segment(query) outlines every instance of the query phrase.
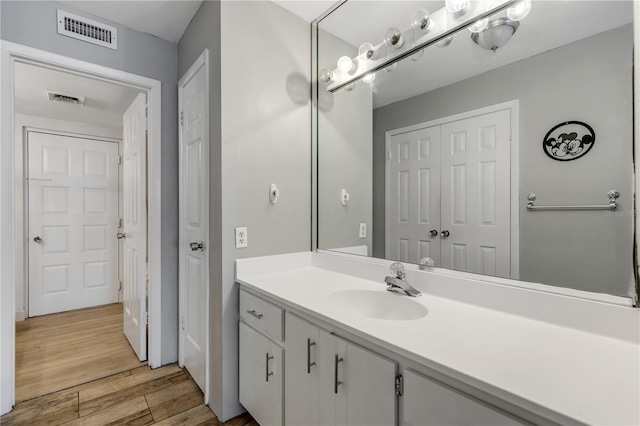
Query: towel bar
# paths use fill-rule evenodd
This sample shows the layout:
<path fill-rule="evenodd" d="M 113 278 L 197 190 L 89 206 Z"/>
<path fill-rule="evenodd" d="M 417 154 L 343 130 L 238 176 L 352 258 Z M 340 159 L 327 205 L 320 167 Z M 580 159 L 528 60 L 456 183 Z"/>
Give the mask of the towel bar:
<path fill-rule="evenodd" d="M 529 201 L 527 205 L 528 210 L 564 211 L 581 210 L 617 210 L 617 200 L 621 194 L 615 190 L 610 190 L 607 194 L 609 200 L 609 204 L 595 205 L 533 205 L 537 197 L 534 193 L 530 193 L 527 198 Z"/>

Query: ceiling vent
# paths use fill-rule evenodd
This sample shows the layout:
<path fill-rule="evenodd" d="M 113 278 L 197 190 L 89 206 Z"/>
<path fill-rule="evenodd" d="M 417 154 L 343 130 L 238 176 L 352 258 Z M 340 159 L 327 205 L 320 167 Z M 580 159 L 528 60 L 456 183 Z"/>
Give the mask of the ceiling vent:
<path fill-rule="evenodd" d="M 81 105 L 81 106 L 85 104 L 85 97 L 80 96 L 76 96 L 65 94 L 59 93 L 49 90 L 48 89 L 47 94 L 49 101 L 53 101 L 71 104 Z"/>
<path fill-rule="evenodd" d="M 58 33 L 73 38 L 117 50 L 117 28 L 107 25 L 61 10 L 57 10 L 57 17 Z"/>

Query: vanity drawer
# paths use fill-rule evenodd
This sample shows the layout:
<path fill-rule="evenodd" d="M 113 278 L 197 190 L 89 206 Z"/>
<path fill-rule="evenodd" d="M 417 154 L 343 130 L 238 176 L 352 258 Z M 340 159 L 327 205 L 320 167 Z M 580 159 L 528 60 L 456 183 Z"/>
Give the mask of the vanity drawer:
<path fill-rule="evenodd" d="M 275 340 L 281 343 L 284 339 L 283 324 L 284 310 L 258 297 L 243 290 L 240 290 L 240 317 L 242 321 Z"/>

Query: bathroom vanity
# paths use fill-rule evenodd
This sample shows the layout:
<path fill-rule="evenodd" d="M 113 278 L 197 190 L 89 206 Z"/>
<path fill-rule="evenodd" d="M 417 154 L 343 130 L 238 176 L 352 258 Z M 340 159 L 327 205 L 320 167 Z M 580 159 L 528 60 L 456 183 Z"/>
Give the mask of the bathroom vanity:
<path fill-rule="evenodd" d="M 423 294 L 416 298 L 387 292 L 384 279 L 392 262 L 340 254 L 309 252 L 236 261 L 236 279 L 240 286 L 240 401 L 260 424 L 405 424 L 422 425 L 465 424 L 640 424 L 640 348 L 639 343 L 640 311 L 582 292 L 560 295 L 525 286 L 508 286 L 438 270 L 425 272 L 407 264 L 407 280 Z"/>

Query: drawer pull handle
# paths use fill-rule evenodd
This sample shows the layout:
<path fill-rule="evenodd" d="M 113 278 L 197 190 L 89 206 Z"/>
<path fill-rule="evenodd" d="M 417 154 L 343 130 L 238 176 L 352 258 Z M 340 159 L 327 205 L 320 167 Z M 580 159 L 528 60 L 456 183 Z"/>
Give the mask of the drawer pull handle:
<path fill-rule="evenodd" d="M 343 384 L 343 382 L 338 380 L 338 363 L 343 362 L 343 358 L 340 358 L 338 354 L 335 355 L 334 374 L 334 393 L 337 394 L 338 392 L 338 386 L 342 384 Z"/>
<path fill-rule="evenodd" d="M 311 346 L 315 346 L 316 342 L 311 342 L 310 338 L 307 338 L 307 373 L 310 374 L 311 372 L 311 367 L 315 365 L 317 364 L 315 362 L 311 362 Z"/>
<path fill-rule="evenodd" d="M 260 314 L 256 313 L 256 310 L 247 310 L 247 313 L 258 319 L 262 319 L 263 315 L 264 314 Z"/>
<path fill-rule="evenodd" d="M 265 377 L 267 383 L 269 381 L 269 377 L 273 375 L 274 374 L 273 372 L 269 372 L 269 361 L 274 358 L 273 356 L 269 356 L 268 352 L 267 354 L 266 352 L 265 368 L 266 366 Z"/>

